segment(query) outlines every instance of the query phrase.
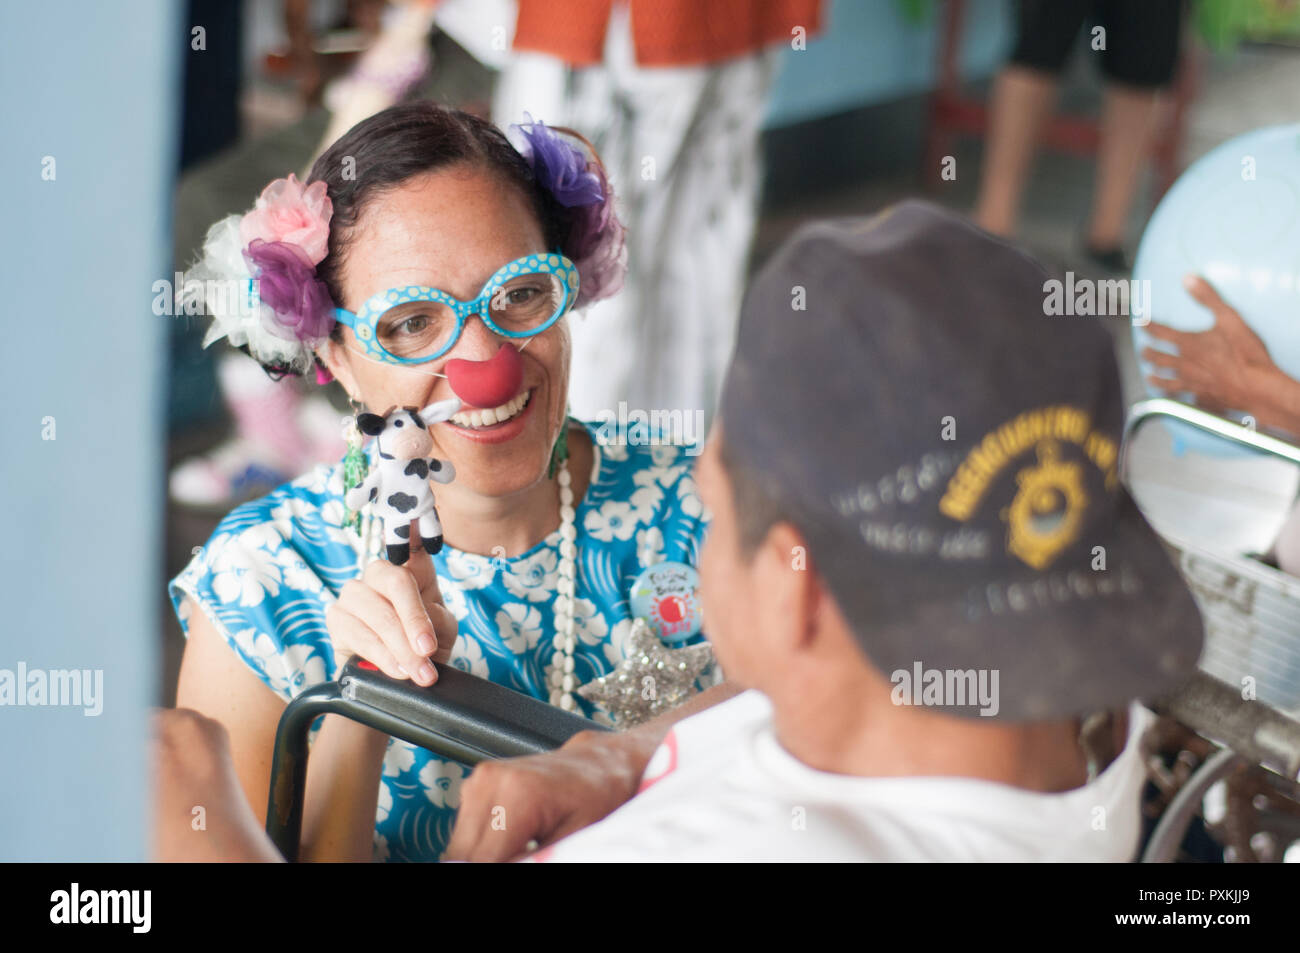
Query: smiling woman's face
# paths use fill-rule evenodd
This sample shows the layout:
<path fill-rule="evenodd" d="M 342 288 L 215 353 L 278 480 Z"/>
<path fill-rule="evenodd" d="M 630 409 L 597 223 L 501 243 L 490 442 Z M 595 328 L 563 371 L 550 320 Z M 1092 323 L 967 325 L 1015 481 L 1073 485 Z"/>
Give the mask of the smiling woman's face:
<path fill-rule="evenodd" d="M 416 176 L 397 187 L 374 195 L 363 209 L 346 249 L 340 278 L 344 299 L 337 304 L 356 313 L 371 295 L 399 286 L 420 285 L 441 289 L 461 300 L 472 300 L 499 268 L 521 257 L 546 251 L 542 230 L 524 194 L 481 166 L 460 164 Z M 532 338 L 512 342 L 492 332 L 478 316 L 470 316 L 456 345 L 436 360 L 406 368 L 366 358 L 350 327 L 341 328 L 343 346 L 330 342 L 327 365 L 348 391 L 377 414 L 396 404 L 421 407 L 455 396 L 446 378 L 436 376 L 450 360 L 487 361 L 504 345 L 522 347 L 523 383 L 508 408 L 527 398 L 523 408 L 504 422 L 481 428 L 464 427 L 450 421 L 433 425 L 434 455 L 454 463 L 457 484 L 482 495 L 501 496 L 521 491 L 542 479 L 566 409 L 570 345 L 566 318 Z"/>

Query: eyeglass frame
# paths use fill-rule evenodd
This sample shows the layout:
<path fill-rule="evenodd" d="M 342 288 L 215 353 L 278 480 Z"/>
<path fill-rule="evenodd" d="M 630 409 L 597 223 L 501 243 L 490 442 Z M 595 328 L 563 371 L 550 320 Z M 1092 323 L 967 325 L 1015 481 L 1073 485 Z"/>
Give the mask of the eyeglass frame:
<path fill-rule="evenodd" d="M 570 309 L 577 296 L 580 282 L 576 265 L 561 253 L 551 252 L 524 256 L 504 265 L 490 277 L 479 294 L 473 300 L 461 300 L 440 289 L 417 285 L 400 286 L 369 296 L 357 314 L 342 308 L 333 309 L 337 321 L 351 328 L 367 352 L 383 362 L 404 365 L 428 363 L 448 353 L 458 342 L 468 318 L 476 313 L 488 328 L 498 335 L 514 339 L 533 337 L 550 328 Z M 444 304 L 456 314 L 456 326 L 446 345 L 431 355 L 415 358 L 403 358 L 388 351 L 378 340 L 378 323 L 388 311 L 402 304 L 422 301 Z M 564 297 L 553 315 L 537 327 L 524 331 L 509 331 L 498 326 L 491 318 L 491 297 L 509 280 L 525 274 L 551 274 L 559 278 Z"/>

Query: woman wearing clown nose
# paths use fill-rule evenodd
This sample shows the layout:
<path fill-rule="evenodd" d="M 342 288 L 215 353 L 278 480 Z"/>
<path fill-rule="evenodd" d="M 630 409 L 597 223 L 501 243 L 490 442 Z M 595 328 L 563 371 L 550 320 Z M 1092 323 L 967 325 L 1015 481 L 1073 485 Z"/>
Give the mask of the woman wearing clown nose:
<path fill-rule="evenodd" d="M 208 288 L 239 281 L 257 301 L 254 317 L 226 312 L 209 296 L 210 341 L 225 336 L 275 374 L 315 372 L 318 382 L 339 381 L 359 414 L 424 426 L 429 442 L 416 441 L 421 460 L 446 463 L 455 478 L 435 485 L 444 545 L 416 534 L 401 565 L 386 560 L 373 500 L 352 514 L 344 498 L 380 460 L 376 439 L 332 467 L 321 467 L 230 513 L 169 589 L 187 639 L 176 701 L 225 723 L 245 796 L 263 819 L 275 727 L 287 700 L 334 675 L 348 655 L 361 655 L 391 676 L 431 685 L 437 659 L 595 720 L 626 726 L 667 709 L 621 710 L 583 688 L 627 663 L 629 637 L 644 638 L 647 593 L 695 605 L 694 592 L 665 592 L 665 577 L 690 587 L 705 522 L 686 453 L 676 446 L 598 445 L 596 426 L 569 419 L 566 411 L 570 356 L 568 314 L 619 290 L 625 268 L 623 232 L 602 167 L 581 138 L 534 121 L 511 130 L 519 146 L 485 121 L 431 103 L 397 105 L 357 125 L 318 159 L 304 184 L 291 177 L 268 186 L 252 211 L 216 223 L 191 274 Z M 465 768 L 351 722 L 327 715 L 312 748 L 302 842 L 304 859 L 434 860 L 449 839 Z M 607 737 L 611 808 L 630 793 L 653 746 L 631 732 Z M 665 636 L 671 648 L 702 642 L 700 619 Z M 419 411 L 437 407 L 437 422 L 420 420 Z"/>

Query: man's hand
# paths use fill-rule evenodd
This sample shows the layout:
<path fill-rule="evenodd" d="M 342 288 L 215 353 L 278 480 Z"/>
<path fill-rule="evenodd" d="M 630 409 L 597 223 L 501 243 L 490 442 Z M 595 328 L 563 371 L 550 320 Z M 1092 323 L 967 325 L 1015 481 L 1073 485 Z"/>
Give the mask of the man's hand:
<path fill-rule="evenodd" d="M 282 860 L 246 802 L 231 760 L 228 734 L 223 725 L 190 709 L 157 710 L 154 716 L 154 801 L 153 860 L 165 862 L 202 861 L 209 862 L 240 861 L 274 862 Z"/>
<path fill-rule="evenodd" d="M 666 724 L 653 729 L 648 725 L 624 733 L 580 732 L 559 749 L 546 754 L 480 763 L 462 786 L 458 821 L 443 859 L 490 862 L 515 859 L 538 846 L 545 846 L 600 820 L 629 800 L 635 794 L 646 766 L 667 731 Z"/>
<path fill-rule="evenodd" d="M 675 723 L 740 694 L 742 687 L 725 681 L 699 693 L 675 709 L 633 729 L 616 733 L 585 731 L 573 736 L 564 746 L 546 754 L 480 763 L 462 786 L 458 821 L 443 859 L 491 862 L 518 859 L 531 850 L 553 843 L 582 828 L 600 821 L 635 795 L 650 759 Z"/>
<path fill-rule="evenodd" d="M 1205 332 L 1186 332 L 1153 323 L 1146 328 L 1150 336 L 1177 346 L 1176 354 L 1147 347 L 1140 356 L 1152 365 L 1173 372 L 1170 376 L 1151 375 L 1147 379 L 1150 384 L 1169 393 L 1191 393 L 1203 408 L 1221 414 L 1230 408 L 1260 417 L 1260 398 L 1268 382 L 1279 372 L 1262 340 L 1203 278 L 1188 275 L 1184 283 L 1190 295 L 1213 313 L 1214 325 Z"/>

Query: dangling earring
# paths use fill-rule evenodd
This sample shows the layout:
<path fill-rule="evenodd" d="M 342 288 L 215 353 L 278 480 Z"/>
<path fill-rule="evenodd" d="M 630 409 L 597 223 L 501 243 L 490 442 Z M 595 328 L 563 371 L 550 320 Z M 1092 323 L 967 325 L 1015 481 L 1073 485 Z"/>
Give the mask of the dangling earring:
<path fill-rule="evenodd" d="M 568 409 L 566 407 L 566 413 L 556 441 L 553 446 L 548 468 L 548 479 L 554 478 L 558 466 L 568 459 L 567 436 L 569 417 Z"/>
<path fill-rule="evenodd" d="M 344 500 L 350 490 L 361 485 L 367 476 L 369 467 L 368 461 L 362 449 L 362 435 L 359 429 L 357 418 L 364 408 L 349 395 L 349 403 L 354 415 L 346 426 L 345 433 L 348 445 L 343 463 L 344 477 Z M 359 534 L 361 522 L 361 512 L 349 510 L 345 501 L 345 510 L 344 527 L 352 526 Z"/>

